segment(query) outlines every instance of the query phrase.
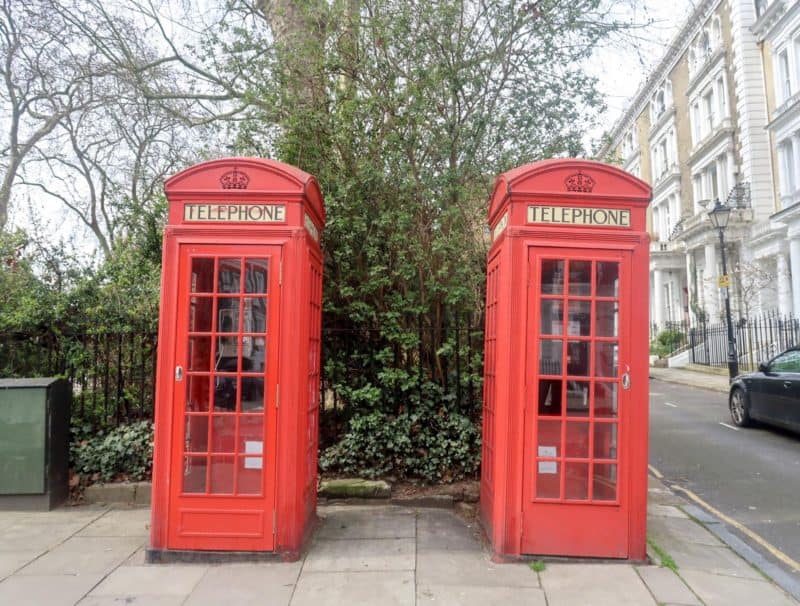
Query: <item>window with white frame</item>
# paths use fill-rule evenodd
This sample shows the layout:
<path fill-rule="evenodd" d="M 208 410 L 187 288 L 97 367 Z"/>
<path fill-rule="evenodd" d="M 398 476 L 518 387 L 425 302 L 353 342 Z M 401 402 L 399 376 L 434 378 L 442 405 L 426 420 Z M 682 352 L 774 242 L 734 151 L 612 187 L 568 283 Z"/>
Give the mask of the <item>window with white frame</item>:
<path fill-rule="evenodd" d="M 700 208 L 698 202 L 703 199 L 702 176 L 701 174 L 697 174 L 693 176 L 692 184 L 693 190 L 693 198 L 694 202 L 695 212 L 699 212 Z"/>
<path fill-rule="evenodd" d="M 755 11 L 757 19 L 762 16 L 767 8 L 769 3 L 768 0 L 754 0 Z"/>
<path fill-rule="evenodd" d="M 795 152 L 792 140 L 788 139 L 779 145 L 780 174 L 779 183 L 781 196 L 790 196 L 794 193 L 797 183 L 797 176 L 795 173 Z"/>
<path fill-rule="evenodd" d="M 777 83 L 778 89 L 776 93 L 781 104 L 790 98 L 792 91 L 788 49 L 785 49 L 778 54 L 778 79 Z"/>

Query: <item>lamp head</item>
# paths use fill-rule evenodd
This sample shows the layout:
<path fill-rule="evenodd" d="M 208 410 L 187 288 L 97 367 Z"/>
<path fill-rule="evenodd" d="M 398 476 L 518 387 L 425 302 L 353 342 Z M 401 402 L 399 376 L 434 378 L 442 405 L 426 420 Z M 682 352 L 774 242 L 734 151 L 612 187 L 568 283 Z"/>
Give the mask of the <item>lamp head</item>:
<path fill-rule="evenodd" d="M 728 206 L 723 204 L 716 198 L 713 208 L 708 213 L 709 219 L 714 227 L 721 230 L 725 230 L 728 224 L 731 212 L 731 208 Z"/>

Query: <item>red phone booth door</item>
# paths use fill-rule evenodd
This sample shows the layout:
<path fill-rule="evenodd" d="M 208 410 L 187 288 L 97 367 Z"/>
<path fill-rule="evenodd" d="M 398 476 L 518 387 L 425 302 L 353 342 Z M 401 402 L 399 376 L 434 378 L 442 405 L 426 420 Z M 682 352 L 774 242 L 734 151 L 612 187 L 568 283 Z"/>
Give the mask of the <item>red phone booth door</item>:
<path fill-rule="evenodd" d="M 630 252 L 595 253 L 577 249 L 529 248 L 529 313 L 527 402 L 525 436 L 523 553 L 574 556 L 586 556 L 598 553 L 621 558 L 628 557 L 629 523 L 624 442 L 627 429 L 628 379 L 623 379 L 628 352 L 626 321 L 630 302 Z"/>
<path fill-rule="evenodd" d="M 179 255 L 179 289 L 176 333 L 174 409 L 169 514 L 168 548 L 179 549 L 268 551 L 274 548 L 273 518 L 275 505 L 277 342 L 280 247 L 249 246 L 181 245 Z"/>

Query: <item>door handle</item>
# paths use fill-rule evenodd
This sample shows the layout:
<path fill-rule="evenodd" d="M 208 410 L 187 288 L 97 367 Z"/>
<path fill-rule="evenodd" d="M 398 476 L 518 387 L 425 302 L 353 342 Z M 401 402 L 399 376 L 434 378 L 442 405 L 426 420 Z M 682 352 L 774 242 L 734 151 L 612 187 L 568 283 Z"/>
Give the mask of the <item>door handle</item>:
<path fill-rule="evenodd" d="M 183 370 L 182 366 L 178 365 L 177 365 L 175 369 L 175 381 L 178 382 L 182 381 L 183 375 Z"/>
<path fill-rule="evenodd" d="M 631 381 L 629 373 L 630 369 L 629 365 L 625 364 L 626 372 L 622 374 L 621 381 L 622 389 L 627 390 L 630 388 Z"/>
<path fill-rule="evenodd" d="M 784 388 L 789 389 L 792 387 L 792 381 L 784 381 L 783 384 Z"/>

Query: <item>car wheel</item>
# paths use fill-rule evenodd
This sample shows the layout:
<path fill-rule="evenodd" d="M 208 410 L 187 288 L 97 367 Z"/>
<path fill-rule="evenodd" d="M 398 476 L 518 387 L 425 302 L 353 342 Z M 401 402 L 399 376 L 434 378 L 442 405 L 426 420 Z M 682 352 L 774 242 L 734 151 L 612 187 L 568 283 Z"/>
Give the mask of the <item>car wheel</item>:
<path fill-rule="evenodd" d="M 729 403 L 730 413 L 733 423 L 739 427 L 744 427 L 748 426 L 752 423 L 749 412 L 749 404 L 745 392 L 740 388 L 735 388 L 731 393 Z"/>

